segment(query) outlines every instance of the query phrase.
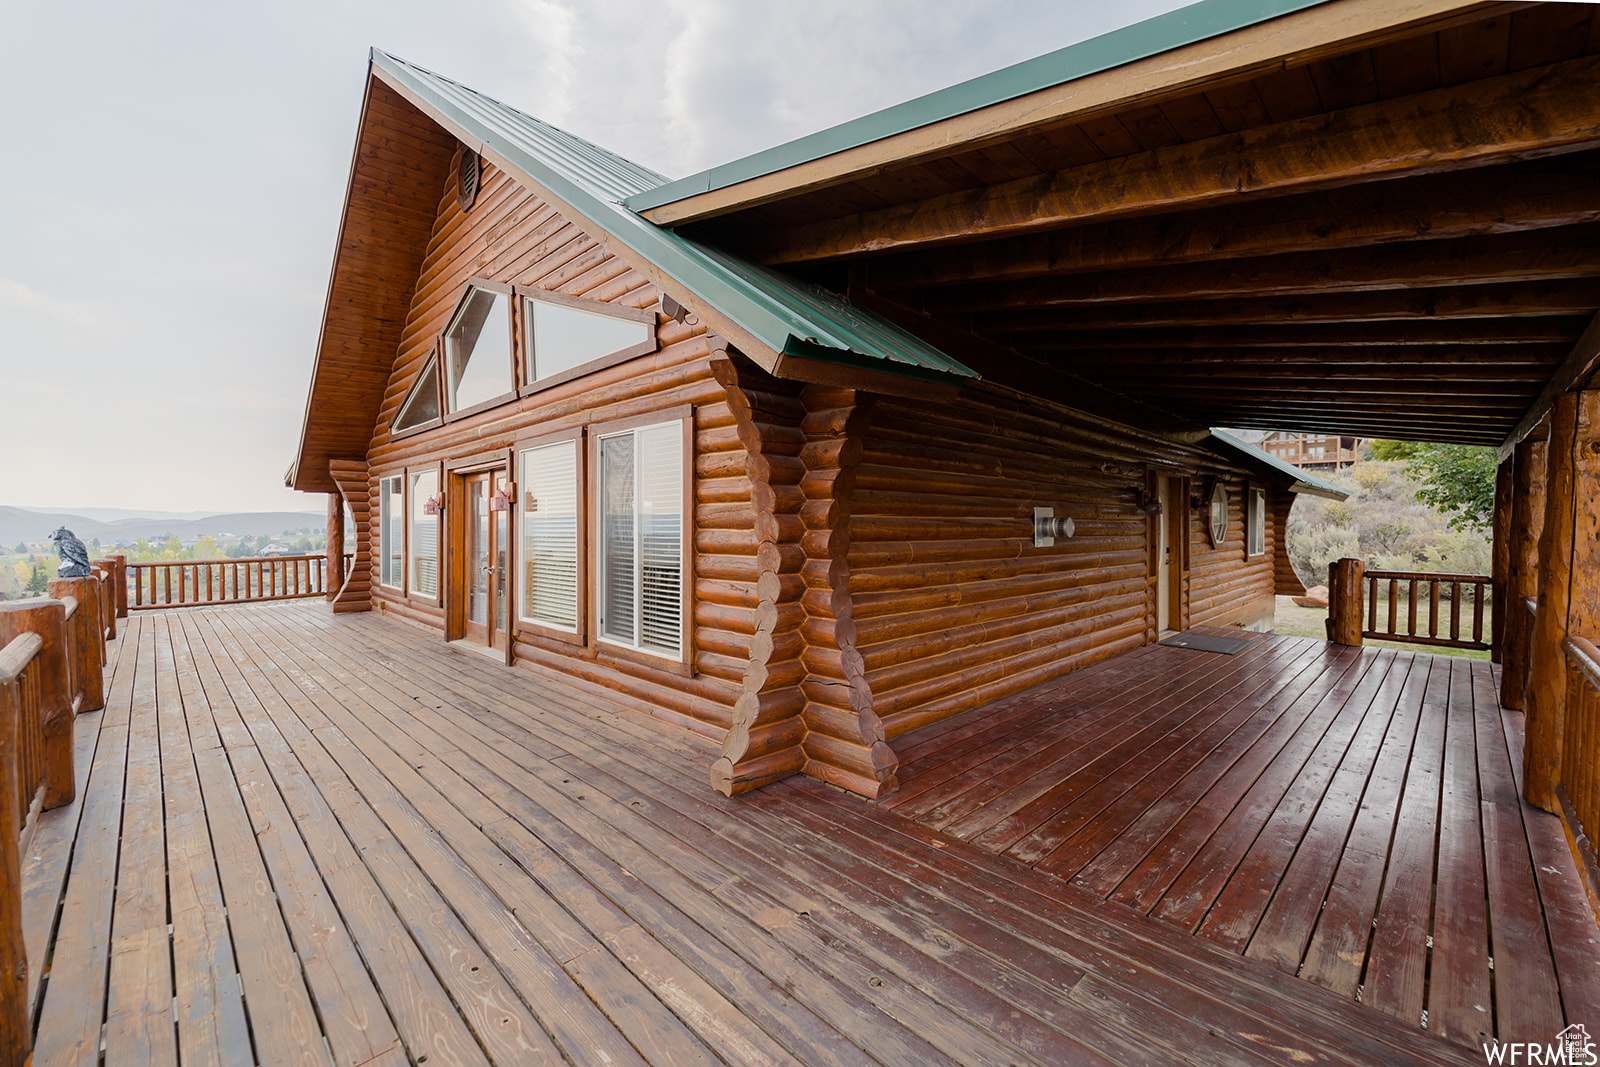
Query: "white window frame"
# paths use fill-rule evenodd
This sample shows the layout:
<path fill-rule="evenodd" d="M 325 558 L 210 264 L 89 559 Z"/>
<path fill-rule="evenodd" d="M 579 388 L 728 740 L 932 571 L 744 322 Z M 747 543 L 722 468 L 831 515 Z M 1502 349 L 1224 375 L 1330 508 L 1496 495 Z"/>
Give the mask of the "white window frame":
<path fill-rule="evenodd" d="M 436 604 L 442 602 L 443 575 L 442 570 L 444 513 L 438 513 L 432 556 L 435 566 L 434 593 L 430 594 L 415 590 L 412 582 L 417 556 L 417 548 L 413 534 L 415 519 L 413 509 L 423 505 L 416 498 L 415 484 L 418 478 L 430 475 L 434 477 L 434 497 L 443 501 L 443 475 L 436 463 L 420 467 L 408 468 L 405 474 L 405 567 L 404 574 L 406 591 L 409 596 Z"/>
<path fill-rule="evenodd" d="M 583 643 L 587 631 L 588 607 L 586 598 L 588 563 L 586 545 L 588 525 L 586 483 L 586 450 L 583 430 L 577 430 L 521 440 L 515 446 L 517 469 L 516 531 L 514 537 L 518 573 L 513 584 L 516 604 L 515 623 L 520 633 L 534 633 L 573 643 Z M 574 491 L 577 510 L 575 556 L 576 579 L 575 590 L 575 624 L 571 627 L 527 614 L 526 570 L 529 559 L 525 528 L 528 498 L 533 483 L 528 474 L 528 453 L 559 446 L 565 443 L 573 450 L 574 470 Z"/>
<path fill-rule="evenodd" d="M 1251 486 L 1247 488 L 1246 547 L 1247 558 L 1266 554 L 1266 511 L 1265 488 Z"/>
<path fill-rule="evenodd" d="M 379 505 L 379 586 L 403 592 L 406 561 L 405 542 L 406 514 L 404 504 L 404 471 L 378 477 Z M 396 556 L 392 542 L 398 517 L 400 540 L 398 556 L 400 563 L 397 575 L 393 564 Z"/>
<path fill-rule="evenodd" d="M 662 665 L 673 664 L 686 673 L 693 661 L 692 634 L 692 593 L 694 581 L 692 566 L 693 526 L 692 487 L 693 457 L 693 428 L 692 407 L 684 407 L 591 427 L 588 441 L 589 559 L 589 597 L 593 648 Z M 667 425 L 678 427 L 680 467 L 679 649 L 671 654 L 641 644 L 643 583 L 635 580 L 635 634 L 632 643 L 606 635 L 602 609 L 604 601 L 606 574 L 603 558 L 605 550 L 602 525 L 604 521 L 603 489 L 604 473 L 600 460 L 603 440 Z M 635 552 L 635 577 L 639 574 L 640 556 Z M 640 524 L 635 525 L 637 541 Z M 640 470 L 636 463 L 635 478 Z"/>

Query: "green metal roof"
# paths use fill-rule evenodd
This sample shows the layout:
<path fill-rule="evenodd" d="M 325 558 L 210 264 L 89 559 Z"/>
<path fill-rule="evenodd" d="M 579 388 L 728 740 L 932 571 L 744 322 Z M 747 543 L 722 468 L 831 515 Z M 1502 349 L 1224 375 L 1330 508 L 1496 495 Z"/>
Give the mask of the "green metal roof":
<path fill-rule="evenodd" d="M 410 94 L 463 141 L 506 162 L 512 170 L 545 189 L 659 269 L 684 290 L 671 294 L 687 303 L 708 305 L 777 353 L 887 371 L 906 377 L 948 382 L 977 377 L 977 373 L 879 315 L 853 305 L 839 295 L 807 285 L 772 270 L 697 243 L 657 226 L 623 205 L 623 200 L 665 182 L 662 176 L 446 78 L 374 49 L 370 63 L 390 82 Z"/>
<path fill-rule="evenodd" d="M 1212 428 L 1208 440 L 1219 444 L 1258 465 L 1268 467 L 1292 480 L 1290 491 L 1298 493 L 1304 493 L 1341 501 L 1348 498 L 1349 493 L 1305 470 L 1282 460 L 1221 430 Z"/>
<path fill-rule="evenodd" d="M 1315 6 L 1325 0 L 1204 0 L 1194 4 L 1096 37 L 710 169 L 627 197 L 628 208 L 642 211 L 775 172 L 1031 93 Z"/>

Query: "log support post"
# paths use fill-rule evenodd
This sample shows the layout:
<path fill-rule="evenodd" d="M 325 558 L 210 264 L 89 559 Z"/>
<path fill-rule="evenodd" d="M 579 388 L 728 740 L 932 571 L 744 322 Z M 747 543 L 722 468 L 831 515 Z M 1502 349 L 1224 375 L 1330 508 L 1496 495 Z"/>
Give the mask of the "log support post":
<path fill-rule="evenodd" d="M 1493 504 L 1491 584 L 1491 661 L 1503 664 L 1510 563 L 1510 533 L 1512 521 L 1512 502 L 1515 452 L 1497 466 Z"/>
<path fill-rule="evenodd" d="M 1547 442 L 1543 439 L 1520 442 L 1514 453 L 1510 527 L 1508 533 L 1508 567 L 1500 702 L 1503 706 L 1520 710 L 1526 707 L 1525 693 L 1528 677 L 1528 659 L 1533 621 L 1526 605 L 1538 596 L 1538 547 L 1544 520 Z"/>
<path fill-rule="evenodd" d="M 325 599 L 331 602 L 336 598 L 344 583 L 344 530 L 345 526 L 343 498 L 339 492 L 328 493 L 326 550 L 324 583 L 325 587 Z"/>
<path fill-rule="evenodd" d="M 105 706 L 103 676 L 104 636 L 99 624 L 102 585 L 96 577 L 51 578 L 48 589 L 51 597 L 60 598 L 70 596 L 76 599 L 78 608 L 66 622 L 73 629 L 72 638 L 73 672 L 82 700 L 78 712 L 98 711 Z"/>
<path fill-rule="evenodd" d="M 59 599 L 33 599 L 0 603 L 0 649 L 25 632 L 37 634 L 43 643 L 35 659 L 39 690 L 39 711 L 44 742 L 44 762 L 46 785 L 43 806 L 46 810 L 72 802 L 75 795 L 73 740 L 74 715 L 72 677 L 68 659 L 70 652 L 65 606 Z M 4 747 L 9 751 L 14 744 Z"/>
<path fill-rule="evenodd" d="M 1329 617 L 1327 621 L 1328 640 L 1336 644 L 1359 647 L 1363 644 L 1362 608 L 1363 604 L 1363 583 L 1366 565 L 1360 559 L 1344 558 L 1329 564 Z"/>
<path fill-rule="evenodd" d="M 1593 638 L 1600 632 L 1600 519 L 1594 508 L 1595 493 L 1600 492 L 1600 390 L 1558 395 L 1551 409 L 1547 455 L 1545 518 L 1539 542 L 1538 601 L 1530 643 L 1526 708 L 1525 797 L 1532 805 L 1559 815 L 1563 809 L 1557 792 L 1566 738 L 1567 665 L 1563 642 L 1569 634 Z"/>

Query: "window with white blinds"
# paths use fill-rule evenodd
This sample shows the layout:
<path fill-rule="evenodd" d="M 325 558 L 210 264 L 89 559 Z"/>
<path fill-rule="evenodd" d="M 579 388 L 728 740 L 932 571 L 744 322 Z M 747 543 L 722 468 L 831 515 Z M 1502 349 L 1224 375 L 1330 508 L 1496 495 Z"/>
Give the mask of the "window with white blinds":
<path fill-rule="evenodd" d="M 600 436 L 597 441 L 599 530 L 596 574 L 600 637 L 607 641 L 668 656 L 679 657 L 683 649 L 683 576 L 684 514 L 683 423 L 676 421 Z"/>
<path fill-rule="evenodd" d="M 521 451 L 520 486 L 521 506 L 520 617 L 525 621 L 577 632 L 579 613 L 578 553 L 579 549 L 579 500 L 577 440 L 567 440 Z"/>
<path fill-rule="evenodd" d="M 436 599 L 438 595 L 439 526 L 438 514 L 428 514 L 427 502 L 436 498 L 439 490 L 439 479 L 437 469 L 411 474 L 409 489 L 410 538 L 409 547 L 408 590 L 411 594 Z"/>
<path fill-rule="evenodd" d="M 379 479 L 380 514 L 379 531 L 380 584 L 387 587 L 400 588 L 404 573 L 404 516 L 401 477 L 397 475 Z"/>

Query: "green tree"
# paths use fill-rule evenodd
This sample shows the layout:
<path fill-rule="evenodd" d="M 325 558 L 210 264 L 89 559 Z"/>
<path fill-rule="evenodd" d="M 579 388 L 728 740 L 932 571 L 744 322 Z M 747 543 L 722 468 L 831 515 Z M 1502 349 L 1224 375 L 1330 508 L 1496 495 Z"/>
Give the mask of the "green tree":
<path fill-rule="evenodd" d="M 48 587 L 48 579 L 42 563 L 36 562 L 29 576 L 26 586 L 26 592 L 36 596 L 45 594 Z"/>
<path fill-rule="evenodd" d="M 215 539 L 210 535 L 204 535 L 198 539 L 193 550 L 193 558 L 200 560 L 207 560 L 219 558 L 221 553 Z"/>
<path fill-rule="evenodd" d="M 1414 442 L 1380 439 L 1371 441 L 1372 459 L 1380 461 L 1402 461 L 1414 459 L 1420 450 L 1427 447 Z"/>
<path fill-rule="evenodd" d="M 28 550 L 26 543 L 19 541 L 14 551 L 19 554 L 26 554 Z"/>
<path fill-rule="evenodd" d="M 1417 498 L 1438 512 L 1451 516 L 1448 526 L 1460 530 L 1487 530 L 1493 521 L 1496 454 L 1494 449 L 1480 446 L 1426 444 L 1419 446 L 1406 468 L 1407 475 L 1422 482 L 1417 491 Z"/>

